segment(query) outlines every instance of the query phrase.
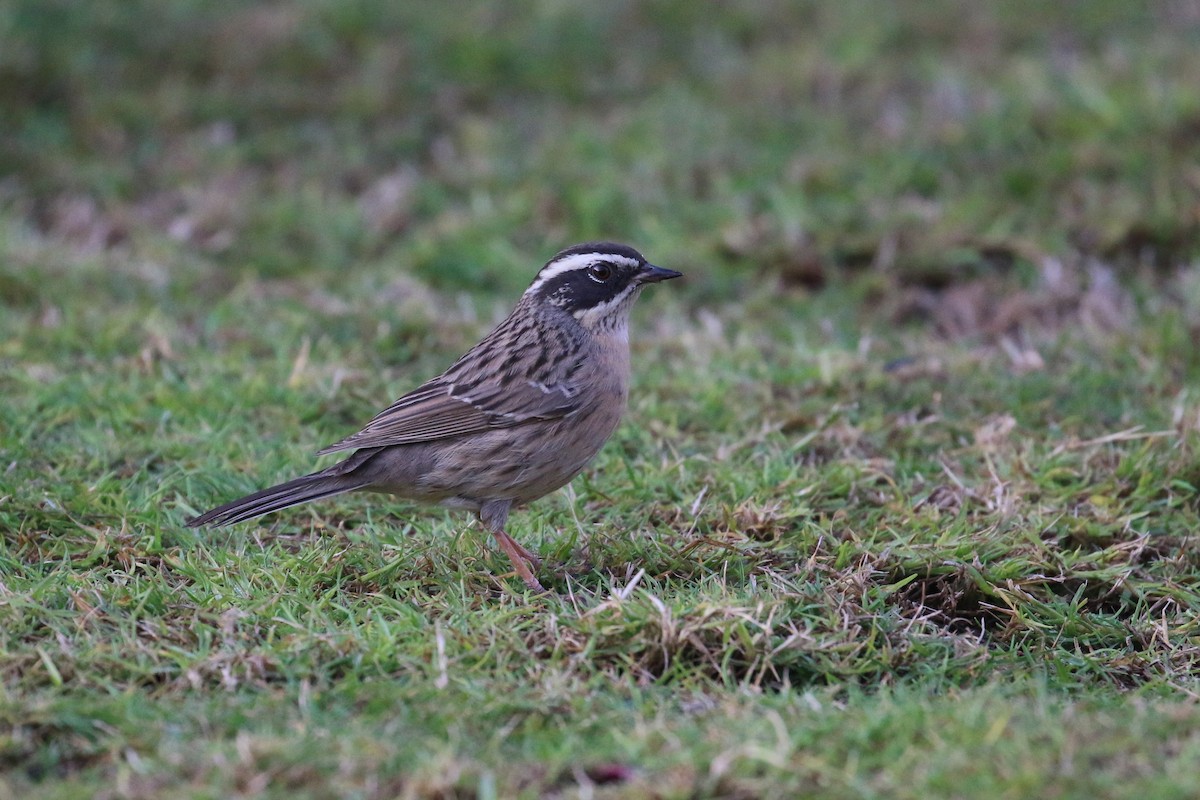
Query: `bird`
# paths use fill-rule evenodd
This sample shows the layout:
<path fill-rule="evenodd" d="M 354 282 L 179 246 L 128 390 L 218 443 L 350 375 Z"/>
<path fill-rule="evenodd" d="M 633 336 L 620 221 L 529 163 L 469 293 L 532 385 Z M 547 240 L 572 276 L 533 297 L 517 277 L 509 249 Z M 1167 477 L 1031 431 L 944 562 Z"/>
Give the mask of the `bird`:
<path fill-rule="evenodd" d="M 357 432 L 317 452 L 317 456 L 352 451 L 346 458 L 328 467 L 226 503 L 185 521 L 188 527 L 227 526 L 304 503 L 356 491 L 379 492 L 413 501 L 473 512 L 507 557 L 529 591 L 545 592 L 535 573 L 541 559 L 506 532 L 509 513 L 564 486 L 587 466 L 615 430 L 627 407 L 630 379 L 629 315 L 633 303 L 647 285 L 681 277 L 682 273 L 651 264 L 632 246 L 610 242 L 585 242 L 560 251 L 540 269 L 507 318 L 443 372 L 398 398 Z"/>

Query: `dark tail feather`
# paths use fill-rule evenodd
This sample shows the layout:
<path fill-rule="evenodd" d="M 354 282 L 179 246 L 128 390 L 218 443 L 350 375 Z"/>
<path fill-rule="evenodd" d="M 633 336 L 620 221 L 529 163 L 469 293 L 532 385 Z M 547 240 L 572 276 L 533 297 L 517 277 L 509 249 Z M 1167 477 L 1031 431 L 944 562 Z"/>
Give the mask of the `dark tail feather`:
<path fill-rule="evenodd" d="M 185 522 L 188 527 L 198 527 L 208 525 L 223 526 L 230 525 L 303 503 L 352 491 L 366 486 L 369 482 L 349 476 L 314 473 L 263 490 L 215 508 Z"/>

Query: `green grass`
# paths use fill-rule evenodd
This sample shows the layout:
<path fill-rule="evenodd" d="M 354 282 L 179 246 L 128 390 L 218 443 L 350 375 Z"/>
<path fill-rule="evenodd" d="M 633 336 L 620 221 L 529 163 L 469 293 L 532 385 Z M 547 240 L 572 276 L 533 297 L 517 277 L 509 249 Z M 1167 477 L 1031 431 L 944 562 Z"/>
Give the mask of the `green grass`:
<path fill-rule="evenodd" d="M 1200 20 L 1186 3 L 1001 4 L 627 3 L 585 9 L 540 2 L 431 8 L 375 3 L 12 2 L 0 8 L 0 633 L 0 798 L 256 796 L 1193 797 L 1200 793 L 1200 549 L 1200 136 Z M 184 529 L 187 515 L 313 467 L 313 451 L 351 432 L 386 402 L 440 370 L 504 315 L 540 264 L 561 246 L 598 236 L 626 240 L 687 278 L 648 291 L 635 312 L 635 383 L 628 421 L 573 488 L 513 515 L 512 532 L 543 556 L 549 596 L 531 597 L 468 518 L 380 497 L 341 497 L 219 532 Z"/>

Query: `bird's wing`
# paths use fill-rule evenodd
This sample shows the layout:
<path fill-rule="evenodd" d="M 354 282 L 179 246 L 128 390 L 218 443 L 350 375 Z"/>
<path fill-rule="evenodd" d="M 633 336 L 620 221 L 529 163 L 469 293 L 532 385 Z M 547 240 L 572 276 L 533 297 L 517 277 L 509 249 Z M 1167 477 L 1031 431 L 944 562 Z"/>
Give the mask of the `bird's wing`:
<path fill-rule="evenodd" d="M 506 330 L 502 325 L 444 373 L 405 395 L 377 415 L 362 430 L 318 452 L 324 454 L 342 450 L 418 443 L 479 433 L 491 429 L 510 427 L 532 421 L 564 417 L 580 408 L 580 380 L 587 368 L 578 343 L 557 341 L 527 326 Z M 539 354 L 532 359 L 512 357 L 521 352 Z"/>
<path fill-rule="evenodd" d="M 460 394 L 454 385 L 439 380 L 425 385 L 402 397 L 378 415 L 359 432 L 318 452 L 324 454 L 343 450 L 417 443 L 478 433 L 490 429 L 510 427 L 534 420 L 562 417 L 577 411 L 579 404 L 574 387 L 566 384 L 549 386 L 528 382 L 503 386 L 492 380 Z"/>

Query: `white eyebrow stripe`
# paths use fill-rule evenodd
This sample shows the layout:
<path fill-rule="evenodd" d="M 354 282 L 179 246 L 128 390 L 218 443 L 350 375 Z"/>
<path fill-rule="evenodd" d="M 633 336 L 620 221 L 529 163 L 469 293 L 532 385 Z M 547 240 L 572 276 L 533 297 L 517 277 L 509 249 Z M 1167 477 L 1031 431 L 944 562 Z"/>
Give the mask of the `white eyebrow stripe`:
<path fill-rule="evenodd" d="M 639 267 L 639 262 L 634 259 L 614 253 L 602 251 L 573 254 L 547 264 L 541 271 L 527 290 L 525 294 L 531 294 L 536 292 L 551 280 L 567 272 L 584 268 L 598 261 L 606 261 L 632 268 Z"/>

